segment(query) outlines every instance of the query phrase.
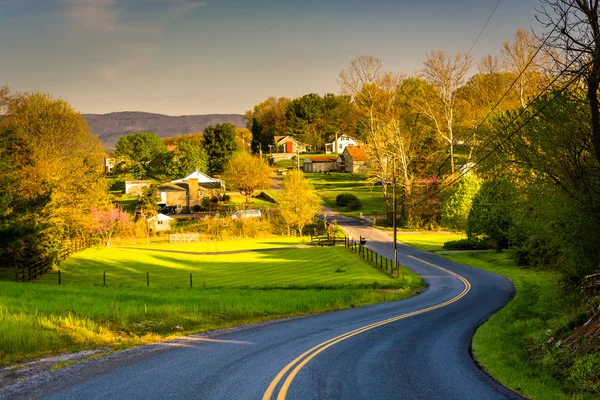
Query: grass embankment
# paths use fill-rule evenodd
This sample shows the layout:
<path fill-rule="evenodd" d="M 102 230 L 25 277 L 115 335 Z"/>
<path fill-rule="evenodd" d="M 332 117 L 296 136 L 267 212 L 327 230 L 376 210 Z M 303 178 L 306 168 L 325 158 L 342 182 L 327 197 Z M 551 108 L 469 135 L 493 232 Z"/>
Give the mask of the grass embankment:
<path fill-rule="evenodd" d="M 466 238 L 466 235 L 462 233 L 446 232 L 431 232 L 409 233 L 405 233 L 399 232 L 397 236 L 398 240 L 406 244 L 424 251 L 436 251 L 443 250 L 443 246 L 445 242 L 450 241 L 458 240 Z"/>
<path fill-rule="evenodd" d="M 85 250 L 60 265 L 63 285 L 56 285 L 56 275 L 45 275 L 39 283 L 31 284 L 0 282 L 0 364 L 9 364 L 43 355 L 100 347 L 123 348 L 163 340 L 177 336 L 290 316 L 308 314 L 406 298 L 414 294 L 424 283 L 415 275 L 409 275 L 405 286 L 374 268 L 343 247 L 283 250 L 235 255 L 204 256 L 144 250 L 117 249 Z M 293 240 L 237 241 L 189 245 L 186 250 L 229 249 L 236 247 L 272 247 L 289 245 Z M 118 287 L 114 286 L 145 286 L 145 272 L 150 272 L 150 287 Z M 107 271 L 107 287 L 93 286 L 102 284 L 102 271 Z M 194 288 L 189 287 L 189 272 L 194 276 Z M 181 286 L 177 289 L 160 288 L 156 286 Z M 170 249 L 179 250 L 182 245 L 175 245 Z M 377 290 L 390 287 L 396 290 Z M 341 264 L 344 271 L 337 270 Z"/>
<path fill-rule="evenodd" d="M 381 186 L 373 186 L 365 176 L 361 174 L 356 174 L 332 172 L 328 174 L 310 173 L 305 174 L 308 178 L 328 207 L 347 215 L 356 216 L 362 213 L 365 215 L 385 215 L 386 209 Z M 336 202 L 336 196 L 343 193 L 352 193 L 361 201 L 361 207 L 357 210 L 347 211 L 344 207 L 340 207 Z"/>
<path fill-rule="evenodd" d="M 586 399 L 599 398 L 584 390 L 584 381 L 600 381 L 600 368 L 597 358 L 595 366 L 588 360 L 582 359 L 573 366 L 558 363 L 556 358 L 559 349 L 551 338 L 557 338 L 567 334 L 574 326 L 577 310 L 560 285 L 560 273 L 535 269 L 524 269 L 515 265 L 510 252 L 497 253 L 493 252 L 482 253 L 456 253 L 443 255 L 451 260 L 509 277 L 514 283 L 516 290 L 515 298 L 503 309 L 493 316 L 477 330 L 473 340 L 473 350 L 475 357 L 485 370 L 506 386 L 530 398 L 552 400 L 574 398 Z M 585 322 L 579 318 L 578 324 Z"/>

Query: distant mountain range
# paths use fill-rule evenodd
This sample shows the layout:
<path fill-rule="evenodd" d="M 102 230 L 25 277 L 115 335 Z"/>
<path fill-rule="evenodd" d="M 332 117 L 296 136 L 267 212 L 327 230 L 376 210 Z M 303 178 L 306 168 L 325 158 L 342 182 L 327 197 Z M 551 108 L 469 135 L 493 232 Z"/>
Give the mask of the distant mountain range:
<path fill-rule="evenodd" d="M 147 131 L 155 133 L 160 137 L 176 136 L 189 133 L 200 133 L 208 126 L 228 122 L 240 127 L 246 127 L 246 121 L 242 114 L 218 114 L 173 116 L 141 112 L 116 112 L 107 114 L 84 114 L 83 116 L 88 122 L 90 130 L 98 136 L 108 150 L 113 150 L 119 137 L 126 134 L 143 131 Z"/>

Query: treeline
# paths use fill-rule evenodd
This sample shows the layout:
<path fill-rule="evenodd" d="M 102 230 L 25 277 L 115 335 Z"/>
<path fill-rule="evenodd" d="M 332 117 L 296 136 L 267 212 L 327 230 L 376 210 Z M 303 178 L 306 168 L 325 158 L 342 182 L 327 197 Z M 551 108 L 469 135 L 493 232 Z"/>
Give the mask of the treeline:
<path fill-rule="evenodd" d="M 238 128 L 230 122 L 206 127 L 203 133 L 185 135 L 160 139 L 157 134 L 149 132 L 139 132 L 122 136 L 116 144 L 116 148 L 112 155 L 115 161 L 114 173 L 121 175 L 129 175 L 136 179 L 174 179 L 181 178 L 197 169 L 210 174 L 221 174 L 233 154 L 238 151 L 248 151 L 252 139 L 251 132 L 245 128 Z"/>

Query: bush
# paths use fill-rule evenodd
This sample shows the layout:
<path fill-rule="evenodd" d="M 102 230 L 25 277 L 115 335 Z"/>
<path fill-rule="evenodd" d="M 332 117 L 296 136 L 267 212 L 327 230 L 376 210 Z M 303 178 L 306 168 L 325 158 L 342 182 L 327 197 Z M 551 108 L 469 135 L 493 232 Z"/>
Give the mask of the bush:
<path fill-rule="evenodd" d="M 340 193 L 336 198 L 336 202 L 339 206 L 346 207 L 347 207 L 350 202 L 353 201 L 360 205 L 360 201 L 354 194 L 348 193 Z"/>
<path fill-rule="evenodd" d="M 211 203 L 215 203 L 215 204 L 219 202 L 219 198 L 215 195 L 214 195 L 210 197 L 210 201 Z"/>
<path fill-rule="evenodd" d="M 444 243 L 443 248 L 449 250 L 487 250 L 492 248 L 491 244 L 489 241 L 474 239 L 459 239 L 461 240 L 449 241 Z"/>
<path fill-rule="evenodd" d="M 202 207 L 199 205 L 194 205 L 192 208 L 192 212 L 197 213 L 202 211 Z"/>
<path fill-rule="evenodd" d="M 359 199 L 358 198 L 354 198 L 349 201 L 346 207 L 346 210 L 351 211 L 357 210 L 361 208 L 361 203 Z"/>
<path fill-rule="evenodd" d="M 226 194 L 224 194 L 221 199 L 222 199 L 223 202 L 227 202 L 230 201 L 231 197 L 230 195 Z"/>

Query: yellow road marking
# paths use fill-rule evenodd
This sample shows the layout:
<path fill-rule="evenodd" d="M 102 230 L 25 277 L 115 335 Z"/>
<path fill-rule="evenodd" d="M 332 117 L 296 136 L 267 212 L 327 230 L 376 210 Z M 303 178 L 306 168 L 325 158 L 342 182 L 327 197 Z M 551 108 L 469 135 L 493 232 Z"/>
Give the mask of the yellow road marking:
<path fill-rule="evenodd" d="M 455 273 L 444 268 L 413 256 L 409 255 L 408 257 L 433 267 L 440 269 L 462 281 L 465 286 L 464 290 L 460 294 L 445 302 L 419 310 L 380 321 L 354 330 L 328 340 L 308 350 L 296 358 L 282 369 L 276 376 L 270 384 L 263 396 L 262 400 L 271 400 L 276 388 L 285 375 L 293 368 L 292 372 L 286 378 L 277 396 L 277 400 L 285 400 L 290 386 L 295 377 L 303 367 L 320 353 L 330 347 L 338 343 L 351 337 L 372 329 L 400 320 L 424 313 L 447 306 L 459 300 L 467 294 L 471 288 L 470 282 L 463 277 Z"/>

